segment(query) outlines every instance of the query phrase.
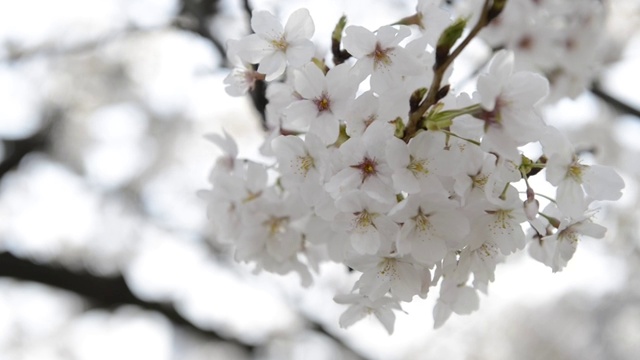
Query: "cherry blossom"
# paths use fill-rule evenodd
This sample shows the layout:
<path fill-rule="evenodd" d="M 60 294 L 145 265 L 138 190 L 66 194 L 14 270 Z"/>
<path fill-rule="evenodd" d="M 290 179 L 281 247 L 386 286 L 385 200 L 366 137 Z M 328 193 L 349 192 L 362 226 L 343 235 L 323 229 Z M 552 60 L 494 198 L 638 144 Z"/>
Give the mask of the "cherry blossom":
<path fill-rule="evenodd" d="M 274 16 L 261 10 L 253 13 L 252 28 L 256 33 L 229 43 L 229 58 L 235 66 L 225 81 L 229 95 L 239 96 L 251 91 L 258 80 L 266 83 L 266 140 L 261 147 L 264 163 L 239 158 L 237 145 L 228 134 L 208 136 L 222 151 L 209 177 L 211 188 L 198 193 L 207 203 L 207 213 L 217 240 L 232 245 L 236 260 L 254 264 L 256 269 L 282 274 L 297 273 L 303 285 L 310 285 L 322 261 L 334 261 L 350 268 L 356 275 L 351 293 L 336 296 L 334 301 L 348 306 L 338 321 L 341 327 L 348 327 L 368 315 L 375 315 L 389 333 L 394 332 L 395 310 L 401 310 L 402 303 L 440 291 L 433 313 L 435 328 L 442 326 L 452 314 L 468 314 L 480 307 L 478 292 L 488 293 L 499 263 L 528 246 L 529 255 L 558 272 L 568 265 L 582 236 L 603 238 L 606 228 L 594 222 L 593 215 L 602 200 L 618 200 L 625 183 L 613 168 L 584 161 L 560 131 L 546 124 L 540 110 L 549 92 L 548 72 L 557 70 L 560 77 L 572 74 L 550 50 L 556 49 L 551 30 L 540 31 L 551 8 L 559 11 L 554 23 L 568 32 L 553 35 L 576 41 L 573 55 L 584 54 L 588 65 L 593 58 L 585 48 L 585 38 L 575 33 L 573 19 L 583 19 L 588 32 L 598 22 L 597 5 L 560 4 L 559 0 L 526 3 L 510 1 L 499 22 L 486 20 L 503 10 L 497 1 L 456 2 L 454 7 L 465 20 L 457 20 L 435 0 L 419 0 L 414 14 L 373 31 L 360 26 L 340 24 L 333 33 L 332 66 L 310 42 L 315 26 L 305 8 L 292 13 L 284 28 Z M 495 50 L 487 70 L 476 78 L 476 92 L 460 92 L 449 78 L 461 52 L 479 31 L 484 41 L 516 50 Z M 531 19 L 535 24 L 513 30 L 523 18 Z M 541 152 L 534 157 L 525 149 L 541 145 Z M 460 3 L 466 3 L 470 12 L 460 13 Z M 521 9 L 529 9 L 533 15 L 524 17 Z M 558 82 L 551 85 L 558 96 Z M 538 184 L 546 179 L 547 188 Z"/>
<path fill-rule="evenodd" d="M 356 77 L 362 79 L 372 74 L 371 86 L 374 91 L 384 92 L 384 90 L 395 87 L 400 81 L 402 75 L 416 75 L 420 73 L 420 67 L 418 61 L 410 56 L 403 47 L 399 46 L 400 41 L 410 35 L 410 30 L 406 27 L 395 28 L 388 26 L 383 26 L 374 33 L 361 26 L 349 26 L 345 30 L 344 46 L 351 55 L 358 59 L 352 70 Z"/>
<path fill-rule="evenodd" d="M 255 33 L 241 40 L 239 44 L 238 56 L 250 63 L 254 64 L 259 63 L 258 72 L 266 75 L 266 79 L 270 81 L 278 77 L 284 73 L 287 64 L 296 67 L 302 66 L 312 58 L 314 51 L 314 47 L 310 39 L 316 29 L 307 9 L 299 9 L 290 16 L 284 28 L 278 19 L 270 13 L 265 11 L 253 11 L 251 22 L 251 26 Z"/>
<path fill-rule="evenodd" d="M 349 69 L 346 64 L 337 66 L 329 71 L 326 75 L 313 63 L 309 63 L 300 70 L 294 72 L 294 88 L 301 99 L 292 103 L 285 111 L 285 120 L 283 126 L 287 128 L 303 130 L 316 135 L 326 144 L 332 144 L 338 139 L 340 122 L 355 95 L 357 83 L 344 82 Z"/>

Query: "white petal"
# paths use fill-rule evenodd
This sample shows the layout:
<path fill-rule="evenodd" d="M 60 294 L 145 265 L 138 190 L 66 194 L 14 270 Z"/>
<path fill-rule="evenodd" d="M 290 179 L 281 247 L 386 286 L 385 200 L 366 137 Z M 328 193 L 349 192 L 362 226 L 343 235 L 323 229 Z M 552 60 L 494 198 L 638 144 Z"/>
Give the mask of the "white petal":
<path fill-rule="evenodd" d="M 429 216 L 429 220 L 439 235 L 444 239 L 455 242 L 460 241 L 470 233 L 470 224 L 468 219 L 462 211 L 457 211 L 453 211 L 437 212 Z"/>
<path fill-rule="evenodd" d="M 374 310 L 374 313 L 378 319 L 383 325 L 390 335 L 394 332 L 395 315 L 391 309 L 381 308 Z"/>
<path fill-rule="evenodd" d="M 243 60 L 249 63 L 255 64 L 260 62 L 263 58 L 275 52 L 276 50 L 270 43 L 261 37 L 256 34 L 252 34 L 240 40 L 238 48 L 238 55 Z"/>
<path fill-rule="evenodd" d="M 425 233 L 416 232 L 419 238 L 414 238 L 412 242 L 412 250 L 411 255 L 417 260 L 425 264 L 433 264 L 443 259 L 447 252 L 447 248 L 442 240 L 434 237 L 426 237 Z"/>
<path fill-rule="evenodd" d="M 339 324 L 341 328 L 345 328 L 349 327 L 365 317 L 367 313 L 362 305 L 356 304 L 351 306 L 340 316 L 339 320 Z"/>
<path fill-rule="evenodd" d="M 289 64 L 293 67 L 299 67 L 309 62 L 314 55 L 315 49 L 313 43 L 309 40 L 304 39 L 290 43 L 286 50 L 286 57 Z"/>
<path fill-rule="evenodd" d="M 278 18 L 266 11 L 253 11 L 251 19 L 251 26 L 255 33 L 259 35 L 263 36 L 271 40 L 279 40 L 283 34 L 284 30 Z"/>
<path fill-rule="evenodd" d="M 420 64 L 417 59 L 408 54 L 403 48 L 397 48 L 388 54 L 393 64 L 393 71 L 403 75 L 417 75 L 423 70 Z"/>
<path fill-rule="evenodd" d="M 587 221 L 584 221 L 579 223 L 572 226 L 575 230 L 581 234 L 589 236 L 595 238 L 599 239 L 604 237 L 607 229 L 604 226 Z"/>
<path fill-rule="evenodd" d="M 569 178 L 559 184 L 557 188 L 556 195 L 557 204 L 560 211 L 564 214 L 573 217 L 580 217 L 587 209 L 587 204 L 582 187 L 572 179 Z"/>
<path fill-rule="evenodd" d="M 301 8 L 292 13 L 287 21 L 284 31 L 286 35 L 287 40 L 295 40 L 300 38 L 309 39 L 313 36 L 315 29 L 314 23 L 307 9 Z"/>
<path fill-rule="evenodd" d="M 419 181 L 410 170 L 404 169 L 403 170 L 399 170 L 392 175 L 392 177 L 394 188 L 397 192 L 406 192 L 409 194 L 416 194 L 420 192 L 421 188 Z"/>
<path fill-rule="evenodd" d="M 624 187 L 624 181 L 614 169 L 610 167 L 598 165 L 593 165 L 583 171 L 583 183 L 585 192 L 594 199 L 599 200 L 618 200 L 622 195 L 621 191 Z"/>
<path fill-rule="evenodd" d="M 462 315 L 469 314 L 479 308 L 479 296 L 475 290 L 467 286 L 462 287 L 458 288 L 457 297 L 451 305 L 451 309 L 456 313 Z"/>
<path fill-rule="evenodd" d="M 286 58 L 284 53 L 280 52 L 274 52 L 261 60 L 257 71 L 266 75 L 266 80 L 271 81 L 283 74 L 286 68 Z"/>
<path fill-rule="evenodd" d="M 509 80 L 508 86 L 505 89 L 511 99 L 516 98 L 521 106 L 531 107 L 548 95 L 549 91 L 548 79 L 537 73 L 529 72 L 518 72 L 512 76 Z"/>
<path fill-rule="evenodd" d="M 317 113 L 317 107 L 311 100 L 300 100 L 291 104 L 284 112 L 285 116 L 283 120 L 283 127 L 284 127 L 290 130 L 307 131 L 311 121 Z"/>
<path fill-rule="evenodd" d="M 310 100 L 321 97 L 326 88 L 325 77 L 322 71 L 313 63 L 309 63 L 300 70 L 294 72 L 294 86 L 297 92 L 303 97 Z"/>
<path fill-rule="evenodd" d="M 358 229 L 353 232 L 350 237 L 353 248 L 360 254 L 368 254 L 372 255 L 376 253 L 380 247 L 380 235 L 373 226 L 369 226 L 363 229 Z"/>
<path fill-rule="evenodd" d="M 222 150 L 231 157 L 236 158 L 238 154 L 238 149 L 237 145 L 235 141 L 227 132 L 223 130 L 224 138 L 218 134 L 209 134 L 205 135 L 205 138 L 213 142 Z"/>
<path fill-rule="evenodd" d="M 514 53 L 511 51 L 505 50 L 501 50 L 496 53 L 491 61 L 489 73 L 497 78 L 494 80 L 501 84 L 505 83 L 507 78 L 512 74 L 514 63 Z"/>
<path fill-rule="evenodd" d="M 442 326 L 450 316 L 452 312 L 450 307 L 439 300 L 434 307 L 433 311 L 434 323 L 434 328 L 436 329 Z"/>
<path fill-rule="evenodd" d="M 554 186 L 559 186 L 560 182 L 564 180 L 567 174 L 571 161 L 563 156 L 557 154 L 549 157 L 547 162 L 545 171 L 546 173 L 546 180 Z"/>
<path fill-rule="evenodd" d="M 290 136 L 278 136 L 272 140 L 272 148 L 276 156 L 278 156 L 279 160 L 298 156 L 304 156 L 306 152 L 305 147 L 303 140 L 296 136 Z"/>
<path fill-rule="evenodd" d="M 329 145 L 335 143 L 338 137 L 340 125 L 337 119 L 332 115 L 327 113 L 323 113 L 318 117 L 311 120 L 309 131 L 310 134 L 314 134 L 318 136 L 324 144 Z"/>
<path fill-rule="evenodd" d="M 410 162 L 410 158 L 409 149 L 404 141 L 394 137 L 387 141 L 386 148 L 387 163 L 394 170 L 404 170 L 408 166 Z"/>
<path fill-rule="evenodd" d="M 374 51 L 377 41 L 376 37 L 372 32 L 361 26 L 352 26 L 347 27 L 345 30 L 345 35 L 343 39 L 343 43 L 346 50 L 353 56 L 358 59 L 365 57 Z"/>

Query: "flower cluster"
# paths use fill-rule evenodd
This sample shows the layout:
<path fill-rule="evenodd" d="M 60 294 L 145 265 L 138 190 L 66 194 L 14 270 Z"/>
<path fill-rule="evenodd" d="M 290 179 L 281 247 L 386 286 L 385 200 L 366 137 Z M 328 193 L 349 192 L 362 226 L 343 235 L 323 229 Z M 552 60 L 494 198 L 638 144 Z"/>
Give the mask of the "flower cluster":
<path fill-rule="evenodd" d="M 229 44 L 230 56 L 238 66 L 227 79 L 229 93 L 236 95 L 250 91 L 255 81 L 269 81 L 267 117 L 274 130 L 262 149 L 275 160 L 270 165 L 239 159 L 236 144 L 228 135 L 209 135 L 224 152 L 211 174 L 212 189 L 201 192 L 208 202 L 208 214 L 219 240 L 233 244 L 236 261 L 256 263 L 257 269 L 283 274 L 297 271 L 304 285 L 310 284 L 320 262 L 328 260 L 344 264 L 361 275 L 350 293 L 336 296 L 336 302 L 350 305 L 339 321 L 345 327 L 372 313 L 392 333 L 396 311 L 416 296 L 425 298 L 431 288 L 439 284 L 439 298 L 434 309 L 435 327 L 441 326 L 452 313 L 467 314 L 479 307 L 478 291 L 486 292 L 501 258 L 529 246 L 530 255 L 558 272 L 573 255 L 579 236 L 603 237 L 605 228 L 592 222 L 593 201 L 619 199 L 624 183 L 611 168 L 582 164 L 567 139 L 557 130 L 545 124 L 537 108 L 549 91 L 546 78 L 532 72 L 514 71 L 514 54 L 504 50 L 496 53 L 473 94 L 455 93 L 446 79 L 456 58 L 473 37 L 500 15 L 506 1 L 486 0 L 468 33 L 466 19 L 455 19 L 434 0 L 419 0 L 416 14 L 390 26 L 383 26 L 374 31 L 340 21 L 333 34 L 333 67 L 314 56 L 318 51 L 310 40 L 315 26 L 307 10 L 294 11 L 284 26 L 269 12 L 255 11 L 251 24 L 255 34 Z M 530 186 L 530 177 L 545 177 L 556 193 L 541 195 Z M 523 146 L 539 142 L 543 153 L 534 159 L 524 155 Z M 550 199 L 548 206 L 541 211 L 539 200 Z"/>
<path fill-rule="evenodd" d="M 595 0 L 526 0 L 522 1 L 509 1 L 498 21 L 492 22 L 480 36 L 491 48 L 504 48 L 512 50 L 516 55 L 516 68 L 543 73 L 550 80 L 552 88 L 548 101 L 558 100 L 566 96 L 574 98 L 581 94 L 594 79 L 595 70 L 611 55 L 606 49 L 605 34 L 602 30 L 605 25 L 605 5 L 603 1 Z M 481 1 L 474 0 L 476 9 L 481 6 Z M 460 2 L 469 6 L 469 2 Z"/>

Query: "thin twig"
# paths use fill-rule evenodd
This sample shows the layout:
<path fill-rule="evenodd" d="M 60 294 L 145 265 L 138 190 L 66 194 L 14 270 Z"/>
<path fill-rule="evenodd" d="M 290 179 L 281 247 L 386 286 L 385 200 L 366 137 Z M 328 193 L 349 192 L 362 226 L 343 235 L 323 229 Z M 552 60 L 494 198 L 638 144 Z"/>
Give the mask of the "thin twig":
<path fill-rule="evenodd" d="M 442 63 L 434 65 L 434 78 L 425 99 L 420 105 L 416 111 L 410 114 L 409 120 L 403 140 L 408 141 L 420 129 L 422 118 L 426 111 L 439 100 L 437 96 L 440 90 L 442 80 L 447 69 L 457 57 L 471 41 L 490 21 L 488 17 L 488 12 L 490 8 L 491 0 L 485 0 L 480 17 L 475 25 L 459 45 L 446 57 Z"/>

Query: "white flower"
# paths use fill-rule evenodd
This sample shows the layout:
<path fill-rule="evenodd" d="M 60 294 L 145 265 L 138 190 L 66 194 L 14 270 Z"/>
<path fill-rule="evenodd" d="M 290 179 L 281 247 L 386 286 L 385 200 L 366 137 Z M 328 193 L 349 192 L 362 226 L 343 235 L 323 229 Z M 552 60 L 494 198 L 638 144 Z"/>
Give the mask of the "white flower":
<path fill-rule="evenodd" d="M 292 195 L 282 198 L 270 190 L 257 201 L 252 211 L 246 212 L 243 219 L 245 226 L 236 242 L 236 259 L 244 261 L 257 260 L 267 257 L 283 262 L 291 258 L 301 249 L 302 241 L 302 234 L 296 222 L 308 214 L 308 210 L 297 195 Z"/>
<path fill-rule="evenodd" d="M 552 185 L 557 186 L 556 197 L 558 208 L 565 214 L 572 217 L 579 217 L 587 210 L 590 200 L 618 200 L 621 196 L 621 191 L 624 187 L 624 181 L 612 168 L 599 165 L 583 165 L 573 151 L 573 148 L 568 140 L 556 128 L 548 128 L 542 141 L 545 152 L 549 158 L 546 165 L 546 178 Z M 590 199 L 585 198 L 585 193 L 589 195 Z"/>
<path fill-rule="evenodd" d="M 242 59 L 238 54 L 240 40 L 228 40 L 227 47 L 227 57 L 234 66 L 229 75 L 224 80 L 224 84 L 226 84 L 225 91 L 232 96 L 240 96 L 244 95 L 249 91 L 253 89 L 257 80 L 263 80 L 265 76 L 254 70 L 252 65 Z"/>
<path fill-rule="evenodd" d="M 521 249 L 526 245 L 524 232 L 520 224 L 526 221 L 526 216 L 520 199 L 517 190 L 509 185 L 505 199 L 501 204 L 494 204 L 485 209 L 484 213 L 474 220 L 472 224 L 470 233 L 472 237 L 471 246 L 476 248 L 487 242 L 494 242 L 503 254 L 507 255 Z"/>
<path fill-rule="evenodd" d="M 325 184 L 325 188 L 336 200 L 345 192 L 357 189 L 363 190 L 371 197 L 379 201 L 393 204 L 396 200 L 391 178 L 392 172 L 387 162 L 385 152 L 385 144 L 394 135 L 384 123 L 377 122 L 372 124 L 362 136 L 351 138 L 339 147 L 339 151 L 343 163 L 339 171 Z"/>
<path fill-rule="evenodd" d="M 451 14 L 447 11 L 440 7 L 442 1 L 436 0 L 419 0 L 417 6 L 418 16 L 420 20 L 420 25 L 422 32 L 427 39 L 430 45 L 435 48 L 439 37 L 442 33 L 451 23 Z"/>
<path fill-rule="evenodd" d="M 353 68 L 353 72 L 361 81 L 371 74 L 371 88 L 375 91 L 381 93 L 388 89 L 393 88 L 401 84 L 402 76 L 419 74 L 421 69 L 417 60 L 411 57 L 398 43 L 411 34 L 409 27 L 402 26 L 398 29 L 388 26 L 381 27 L 375 34 L 363 27 L 357 26 L 350 26 L 345 29 L 345 35 L 343 42 L 345 49 L 358 60 Z"/>
<path fill-rule="evenodd" d="M 573 256 L 576 250 L 580 235 L 584 235 L 596 238 L 603 238 L 607 229 L 600 225 L 593 223 L 589 217 L 582 216 L 574 219 L 568 218 L 563 218 L 558 226 L 557 231 L 550 235 L 534 237 L 529 247 L 529 254 L 535 259 L 552 268 L 553 272 L 561 271 Z M 548 216 L 554 216 L 558 217 L 562 216 L 559 210 L 551 204 L 543 212 Z"/>
<path fill-rule="evenodd" d="M 431 280 L 431 276 L 429 270 L 419 265 L 412 262 L 410 258 L 391 253 L 383 253 L 383 254 L 371 256 L 362 256 L 347 263 L 354 269 L 362 272 L 361 277 L 353 287 L 359 289 L 361 294 L 367 295 L 370 299 L 375 300 L 384 296 L 390 291 L 392 297 L 404 301 L 410 302 L 414 296 L 420 293 L 426 283 L 427 289 Z"/>
<path fill-rule="evenodd" d="M 434 322 L 434 328 L 438 328 L 442 326 L 450 316 L 452 312 L 459 314 L 469 314 L 479 308 L 479 297 L 476 291 L 472 288 L 466 285 L 457 283 L 450 278 L 445 277 L 441 285 L 440 296 L 433 310 Z"/>
<path fill-rule="evenodd" d="M 479 153 L 477 147 L 473 147 L 465 151 L 467 154 L 467 163 L 462 166 L 467 167 L 464 173 L 455 176 L 454 192 L 461 197 L 463 206 L 470 210 L 483 210 L 487 206 L 487 202 L 492 202 L 500 195 L 504 188 L 504 182 L 501 187 L 497 182 L 496 169 L 496 160 L 494 155 L 488 155 L 480 151 Z"/>
<path fill-rule="evenodd" d="M 339 323 L 341 328 L 346 328 L 354 324 L 358 321 L 369 315 L 375 315 L 385 328 L 389 334 L 393 333 L 395 321 L 395 315 L 393 310 L 402 310 L 398 301 L 389 297 L 383 297 L 373 301 L 364 295 L 358 294 L 346 294 L 344 295 L 335 295 L 334 302 L 341 304 L 350 304 L 349 308 L 340 316 Z"/>
<path fill-rule="evenodd" d="M 204 137 L 215 144 L 223 151 L 224 155 L 220 157 L 216 160 L 216 164 L 209 179 L 212 181 L 216 174 L 221 173 L 227 174 L 232 173 L 241 166 L 240 162 L 237 158 L 238 154 L 238 148 L 234 139 L 225 131 L 223 131 L 224 137 L 218 134 L 208 134 Z"/>
<path fill-rule="evenodd" d="M 386 251 L 395 243 L 398 232 L 398 225 L 389 218 L 386 214 L 391 205 L 379 202 L 371 198 L 365 193 L 361 191 L 354 191 L 346 194 L 336 201 L 336 206 L 343 212 L 337 215 L 333 224 L 336 229 L 342 229 L 348 233 L 350 237 L 350 241 L 354 249 L 360 254 L 374 254 L 380 251 Z"/>
<path fill-rule="evenodd" d="M 442 132 L 423 131 L 411 139 L 408 144 L 395 137 L 388 141 L 386 154 L 388 163 L 393 171 L 392 178 L 396 192 L 406 192 L 410 194 L 422 192 L 442 193 L 446 192 L 438 177 L 444 173 L 450 173 L 457 164 L 449 162 L 445 164 L 444 160 L 445 136 Z"/>
<path fill-rule="evenodd" d="M 282 176 L 281 181 L 284 186 L 295 192 L 299 192 L 307 205 L 312 206 L 318 204 L 323 191 L 321 182 L 328 172 L 328 152 L 326 148 L 318 138 L 312 134 L 306 134 L 304 141 L 296 136 L 279 136 L 272 141 L 272 148 L 278 160 L 279 167 L 278 168 Z"/>
<path fill-rule="evenodd" d="M 316 135 L 327 145 L 334 143 L 338 137 L 340 124 L 339 119 L 343 117 L 356 92 L 356 84 L 348 80 L 349 64 L 338 65 L 329 71 L 326 76 L 314 63 L 309 63 L 300 70 L 294 71 L 294 86 L 301 99 L 291 104 L 285 112 L 284 127 L 308 132 Z"/>
<path fill-rule="evenodd" d="M 307 9 L 300 9 L 291 14 L 284 28 L 276 17 L 267 11 L 254 11 L 251 20 L 251 27 L 255 33 L 240 40 L 238 55 L 250 63 L 254 64 L 259 63 L 258 72 L 266 75 L 266 80 L 271 81 L 284 73 L 287 63 L 295 68 L 301 66 L 310 60 L 314 53 L 314 46 L 310 39 L 315 31 L 315 27 Z"/>
<path fill-rule="evenodd" d="M 326 245 L 327 255 L 329 259 L 338 263 L 343 262 L 349 253 L 353 253 L 353 249 L 350 243 L 349 236 L 343 229 L 334 230 L 332 225 L 333 221 L 328 221 L 318 216 L 311 216 L 306 223 L 304 231 L 305 239 L 310 243 L 316 245 Z"/>
<path fill-rule="evenodd" d="M 489 68 L 489 72 L 480 76 L 477 85 L 484 111 L 479 117 L 485 122 L 485 134 L 482 140 L 482 147 L 487 151 L 494 151 L 519 165 L 521 160 L 517 147 L 539 139 L 544 126 L 543 120 L 536 111 L 535 107 L 548 93 L 548 83 L 545 77 L 529 72 L 518 72 L 513 75 L 513 54 L 504 50 L 497 53 L 492 60 Z"/>
<path fill-rule="evenodd" d="M 402 115 L 406 116 L 409 110 L 409 105 L 407 101 L 406 108 L 400 105 L 407 97 L 403 94 L 399 94 L 396 92 L 388 92 L 377 96 L 371 91 L 367 91 L 354 100 L 346 114 L 346 133 L 351 137 L 362 136 L 367 128 L 376 121 L 381 121 L 388 125 L 390 128 L 395 130 L 394 126 L 391 122 L 395 120 Z"/>
<path fill-rule="evenodd" d="M 207 214 L 215 229 L 218 240 L 225 243 L 234 243 L 242 231 L 243 217 L 256 206 L 256 200 L 262 197 L 267 186 L 267 174 L 263 165 L 252 162 L 244 163 L 237 161 L 233 172 L 220 170 L 219 167 L 226 168 L 226 162 L 222 161 L 213 169 L 211 181 L 214 185 L 213 189 L 199 192 L 201 197 L 207 200 Z M 218 136 L 217 140 L 224 140 Z M 217 137 L 213 134 L 212 138 Z"/>
<path fill-rule="evenodd" d="M 447 194 L 426 194 L 410 195 L 395 207 L 388 215 L 397 222 L 402 224 L 400 235 L 398 239 L 398 253 L 403 254 L 409 254 L 421 263 L 431 265 L 443 259 L 447 252 L 448 244 L 453 248 L 460 244 L 469 231 L 469 222 L 464 214 L 455 208 L 455 204 L 447 199 Z"/>

